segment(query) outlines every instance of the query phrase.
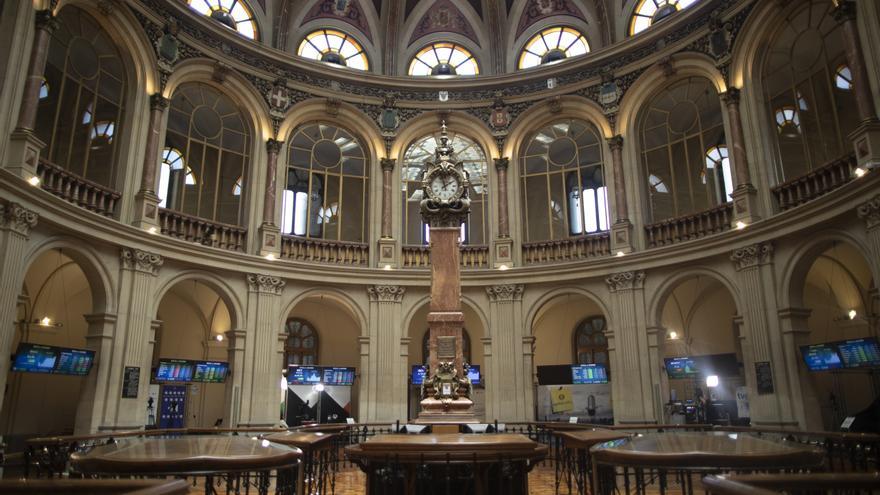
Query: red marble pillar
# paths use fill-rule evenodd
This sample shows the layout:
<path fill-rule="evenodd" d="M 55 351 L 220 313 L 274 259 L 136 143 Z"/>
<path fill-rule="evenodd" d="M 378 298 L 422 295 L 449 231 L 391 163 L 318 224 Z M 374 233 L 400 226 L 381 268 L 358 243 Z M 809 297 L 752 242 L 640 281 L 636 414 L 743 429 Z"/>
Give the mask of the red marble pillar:
<path fill-rule="evenodd" d="M 393 199 L 392 174 L 396 164 L 396 159 L 392 158 L 382 158 L 380 162 L 382 171 L 382 206 L 381 237 L 384 239 L 390 239 L 392 236 L 392 203 Z"/>
<path fill-rule="evenodd" d="M 278 155 L 281 149 L 283 142 L 274 139 L 270 139 L 266 141 L 267 157 L 267 164 L 265 193 L 263 215 L 263 225 L 274 225 L 275 216 L 277 173 L 277 167 Z"/>
<path fill-rule="evenodd" d="M 34 130 L 40 89 L 42 83 L 47 59 L 51 35 L 57 25 L 55 18 L 50 10 L 39 10 L 36 15 L 34 40 L 31 51 L 27 75 L 16 127 L 19 130 Z"/>
<path fill-rule="evenodd" d="M 498 182 L 498 227 L 499 237 L 504 238 L 510 237 L 509 236 L 508 192 L 507 185 L 507 172 L 509 165 L 509 158 L 503 157 L 494 159 Z"/>
<path fill-rule="evenodd" d="M 851 72 L 853 88 L 861 121 L 869 121 L 877 119 L 865 61 L 860 42 L 856 17 L 856 3 L 850 0 L 837 0 L 837 5 L 834 11 L 834 18 L 842 23 L 847 62 Z"/>
<path fill-rule="evenodd" d="M 140 189 L 141 193 L 147 193 L 156 194 L 156 168 L 158 160 L 160 129 L 165 110 L 168 106 L 169 100 L 164 97 L 158 92 L 150 96 L 150 116 L 148 133 Z"/>
<path fill-rule="evenodd" d="M 610 148 L 612 157 L 612 164 L 614 175 L 614 188 L 616 212 L 616 222 L 620 222 L 628 220 L 628 204 L 626 194 L 622 155 L 623 139 L 622 135 L 616 135 L 607 140 Z"/>
<path fill-rule="evenodd" d="M 721 97 L 726 106 L 730 128 L 730 156 L 733 162 L 736 185 L 733 187 L 738 188 L 751 185 L 750 173 L 744 140 L 744 135 L 740 111 L 739 112 L 740 92 L 739 88 L 728 88 L 727 92 L 723 93 Z"/>
<path fill-rule="evenodd" d="M 432 275 L 430 312 L 427 317 L 429 328 L 429 361 L 431 372 L 435 372 L 438 364 L 437 349 L 437 337 L 447 336 L 456 337 L 456 348 L 455 367 L 461 372 L 463 363 L 462 344 L 462 330 L 464 318 L 461 308 L 461 297 L 459 240 L 460 229 L 456 227 L 431 227 L 431 265 Z"/>

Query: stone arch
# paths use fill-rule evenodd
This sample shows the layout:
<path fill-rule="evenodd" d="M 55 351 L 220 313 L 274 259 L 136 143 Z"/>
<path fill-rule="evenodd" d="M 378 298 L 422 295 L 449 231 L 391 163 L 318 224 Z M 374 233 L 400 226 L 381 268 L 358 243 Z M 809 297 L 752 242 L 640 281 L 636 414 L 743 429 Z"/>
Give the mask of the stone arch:
<path fill-rule="evenodd" d="M 508 72 L 514 72 L 518 70 L 517 64 L 520 53 L 525 45 L 531 38 L 544 29 L 557 26 L 571 27 L 583 34 L 587 40 L 591 52 L 603 46 L 604 42 L 601 29 L 602 24 L 596 15 L 581 2 L 576 2 L 580 11 L 584 15 L 584 19 L 562 13 L 538 20 L 524 29 L 520 35 L 516 37 L 516 32 L 519 20 L 527 3 L 519 0 L 516 5 L 512 6 L 511 12 L 521 12 L 520 16 L 510 17 L 509 29 L 505 36 L 507 40 L 505 54 L 506 68 Z"/>
<path fill-rule="evenodd" d="M 376 122 L 371 119 L 355 106 L 345 102 L 339 104 L 339 112 L 336 116 L 328 114 L 326 101 L 311 99 L 293 105 L 287 112 L 278 130 L 277 139 L 281 141 L 288 142 L 294 131 L 300 126 L 309 122 L 320 121 L 328 122 L 346 129 L 359 139 L 367 148 L 373 162 L 384 156 L 385 147 L 383 138 Z"/>
<path fill-rule="evenodd" d="M 405 123 L 400 129 L 388 156 L 401 161 L 406 150 L 413 141 L 426 135 L 433 134 L 439 131 L 441 118 L 445 118 L 447 126 L 450 130 L 467 136 L 479 144 L 489 160 L 499 157 L 499 151 L 494 139 L 486 124 L 475 117 L 460 111 L 454 111 L 442 115 L 440 111 L 424 112 L 417 117 Z"/>
<path fill-rule="evenodd" d="M 420 2 L 409 15 L 401 29 L 399 39 L 400 44 L 407 47 L 407 54 L 401 75 L 405 74 L 410 60 L 416 51 L 410 53 L 411 49 L 415 46 L 417 50 L 429 43 L 437 41 L 454 41 L 460 43 L 469 50 L 476 49 L 470 52 L 476 56 L 478 53 L 488 55 L 490 51 L 485 48 L 489 43 L 485 33 L 481 28 L 483 24 L 478 14 L 468 2 L 457 0 L 451 0 L 455 7 L 464 15 L 477 37 L 476 44 L 474 40 L 453 32 L 447 32 L 435 33 L 419 37 L 410 44 L 410 40 L 420 21 L 429 10 L 434 7 L 434 2 Z M 478 58 L 482 74 L 485 73 L 483 61 Z"/>
<path fill-rule="evenodd" d="M 462 303 L 478 317 L 483 328 L 484 333 L 488 331 L 489 327 L 488 318 L 482 307 L 472 297 L 465 295 L 461 295 Z M 413 318 L 417 312 L 430 302 L 430 295 L 426 295 L 413 302 L 410 307 L 404 315 L 402 320 L 404 328 L 408 330 L 413 322 Z"/>
<path fill-rule="evenodd" d="M 531 133 L 552 121 L 569 118 L 574 118 L 587 121 L 595 125 L 606 139 L 611 137 L 615 134 L 613 128 L 597 103 L 581 96 L 568 95 L 560 97 L 562 111 L 554 113 L 548 103 L 536 103 L 523 112 L 512 124 L 502 152 L 502 156 L 511 157 L 517 156 Z"/>
<path fill-rule="evenodd" d="M 367 56 L 369 67 L 367 72 L 381 74 L 383 70 L 383 53 L 365 33 L 348 23 L 338 19 L 327 18 L 311 20 L 297 27 L 286 40 L 286 46 L 282 48 L 292 55 L 296 55 L 302 42 L 306 36 L 314 31 L 324 28 L 338 30 L 354 38 L 360 44 Z M 355 74 L 360 71 L 356 69 L 347 69 L 339 67 L 339 70 L 354 70 Z"/>
<path fill-rule="evenodd" d="M 152 305 L 148 314 L 153 315 L 157 314 L 160 304 L 165 295 L 176 285 L 183 281 L 194 280 L 204 284 L 216 292 L 226 306 L 230 314 L 231 330 L 243 329 L 245 315 L 240 297 L 225 279 L 213 273 L 200 270 L 186 270 L 175 274 L 163 281 L 155 291 L 152 300 Z"/>
<path fill-rule="evenodd" d="M 369 330 L 366 315 L 363 309 L 352 296 L 341 290 L 331 287 L 318 287 L 301 292 L 287 302 L 282 304 L 281 319 L 279 322 L 279 328 L 282 328 L 288 317 L 301 302 L 311 297 L 318 296 L 328 296 L 335 302 L 339 304 L 348 311 L 350 317 L 358 324 L 362 336 L 367 335 Z"/>
<path fill-rule="evenodd" d="M 465 48 L 476 59 L 479 70 L 478 77 L 487 74 L 492 74 L 491 65 L 491 57 L 489 51 L 478 46 L 474 41 L 467 37 L 457 33 L 442 32 L 425 35 L 417 40 L 412 44 L 408 46 L 397 61 L 397 73 L 394 75 L 407 76 L 410 63 L 419 51 L 431 43 L 442 42 L 453 42 Z M 465 76 L 463 80 L 473 80 L 473 76 Z M 429 80 L 435 79 L 431 77 L 423 77 L 420 79 Z M 453 80 L 460 80 L 463 78 L 453 77 Z"/>
<path fill-rule="evenodd" d="M 608 322 L 608 328 L 613 330 L 613 316 L 606 303 L 592 291 L 580 287 L 572 286 L 563 286 L 549 291 L 541 296 L 528 308 L 525 320 L 528 334 L 533 336 L 533 328 L 538 315 L 543 307 L 550 301 L 559 296 L 572 294 L 585 297 L 598 306 Z"/>
<path fill-rule="evenodd" d="M 741 301 L 741 297 L 735 283 L 729 277 L 714 269 L 706 267 L 696 267 L 676 273 L 662 281 L 659 286 L 655 289 L 652 297 L 648 303 L 647 308 L 648 325 L 658 327 L 662 326 L 662 313 L 665 305 L 673 290 L 682 282 L 692 278 L 701 276 L 710 278 L 720 283 L 730 294 L 738 310 L 741 311 L 742 306 Z"/>

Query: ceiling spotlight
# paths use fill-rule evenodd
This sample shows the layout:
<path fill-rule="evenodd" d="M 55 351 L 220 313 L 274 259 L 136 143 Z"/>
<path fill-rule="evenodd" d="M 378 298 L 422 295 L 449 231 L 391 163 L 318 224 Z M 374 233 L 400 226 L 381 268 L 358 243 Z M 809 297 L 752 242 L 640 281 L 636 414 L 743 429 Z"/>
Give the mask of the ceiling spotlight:
<path fill-rule="evenodd" d="M 31 176 L 27 181 L 30 185 L 35 186 L 35 187 L 40 185 L 41 181 L 40 177 L 35 176 Z"/>
<path fill-rule="evenodd" d="M 737 230 L 742 230 L 747 227 L 747 224 L 745 222 L 741 221 L 737 221 L 735 225 Z"/>
<path fill-rule="evenodd" d="M 261 446 L 265 448 L 269 447 L 270 445 L 270 441 L 266 439 L 263 439 L 261 442 Z"/>

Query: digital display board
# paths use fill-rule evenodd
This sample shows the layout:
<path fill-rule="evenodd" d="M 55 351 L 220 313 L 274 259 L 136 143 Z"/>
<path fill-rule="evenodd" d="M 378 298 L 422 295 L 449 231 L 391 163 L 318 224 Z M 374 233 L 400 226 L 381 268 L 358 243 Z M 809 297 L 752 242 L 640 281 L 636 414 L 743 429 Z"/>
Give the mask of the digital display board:
<path fill-rule="evenodd" d="M 328 385 L 349 386 L 353 385 L 355 377 L 355 369 L 346 367 L 325 367 L 323 370 L 323 384 Z"/>
<path fill-rule="evenodd" d="M 481 383 L 481 379 L 480 366 L 478 365 L 470 365 L 467 371 L 467 375 L 470 380 L 472 385 L 478 385 Z"/>
<path fill-rule="evenodd" d="M 827 344 L 816 344 L 818 345 L 801 346 L 801 352 L 807 368 L 811 371 L 820 371 L 838 369 L 842 367 L 842 362 L 840 356 L 834 346 Z"/>
<path fill-rule="evenodd" d="M 880 366 L 880 346 L 874 338 L 864 338 L 861 339 L 841 341 L 836 343 L 838 351 L 844 367 L 851 368 Z"/>
<path fill-rule="evenodd" d="M 425 379 L 427 374 L 427 370 L 425 366 L 421 365 L 413 365 L 411 373 L 412 383 L 414 385 L 422 385 Z"/>
<path fill-rule="evenodd" d="M 573 384 L 603 384 L 608 383 L 608 377 L 607 372 L 604 366 L 600 364 L 584 364 L 580 365 L 572 365 L 571 368 Z"/>
<path fill-rule="evenodd" d="M 227 362 L 216 362 L 200 361 L 195 363 L 195 369 L 193 381 L 213 383 L 223 383 L 227 378 L 229 367 Z"/>
<path fill-rule="evenodd" d="M 699 374 L 700 371 L 696 364 L 694 359 L 690 357 L 679 357 L 675 358 L 665 358 L 665 364 L 668 377 L 672 379 L 681 379 L 692 378 Z"/>
<path fill-rule="evenodd" d="M 165 382 L 188 382 L 193 380 L 195 363 L 187 360 L 173 359 L 160 359 L 156 373 L 156 381 Z"/>
<path fill-rule="evenodd" d="M 321 383 L 321 368 L 314 366 L 307 366 L 289 365 L 288 370 L 287 379 L 289 384 L 302 385 L 311 385 Z"/>
<path fill-rule="evenodd" d="M 95 352 L 90 350 L 57 347 L 27 343 L 22 343 L 18 346 L 12 366 L 12 371 L 71 375 L 84 376 L 88 374 L 94 361 Z"/>

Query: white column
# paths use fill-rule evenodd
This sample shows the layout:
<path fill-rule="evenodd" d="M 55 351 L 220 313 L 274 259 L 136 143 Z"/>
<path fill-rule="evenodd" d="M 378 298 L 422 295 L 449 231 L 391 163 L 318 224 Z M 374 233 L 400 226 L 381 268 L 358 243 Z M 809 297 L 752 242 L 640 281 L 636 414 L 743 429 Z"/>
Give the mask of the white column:
<path fill-rule="evenodd" d="M 490 301 L 489 322 L 489 334 L 491 341 L 491 351 L 500 359 L 492 359 L 490 368 L 486 370 L 486 380 L 487 421 L 497 420 L 505 422 L 532 420 L 533 410 L 531 398 L 531 391 L 533 387 L 531 368 L 525 369 L 526 361 L 531 362 L 531 354 L 524 354 L 524 326 L 522 322 L 522 297 L 525 286 L 516 284 L 506 284 L 486 287 L 486 291 Z"/>
<path fill-rule="evenodd" d="M 799 428 L 810 431 L 824 431 L 819 405 L 820 403 L 816 396 L 810 374 L 802 360 L 799 348 L 810 343 L 809 338 L 810 330 L 808 324 L 808 319 L 811 313 L 811 309 L 801 308 L 785 308 L 778 311 L 784 344 L 783 348 L 785 360 L 784 365 L 788 374 L 792 379 L 792 401 L 795 418 L 799 424 Z"/>
<path fill-rule="evenodd" d="M 2 411 L 4 395 L 10 364 L 10 357 L 13 353 L 12 344 L 16 329 L 17 303 L 27 267 L 22 264 L 30 231 L 36 226 L 38 215 L 34 212 L 23 207 L 19 204 L 0 199 L 0 411 Z"/>
<path fill-rule="evenodd" d="M 235 329 L 224 332 L 228 343 L 227 349 L 230 371 L 230 375 L 227 381 L 225 395 L 226 411 L 224 420 L 226 427 L 234 427 L 240 423 L 242 400 L 242 391 L 245 361 L 245 353 L 247 332 L 240 329 Z"/>
<path fill-rule="evenodd" d="M 360 399 L 367 404 L 367 408 L 361 410 L 362 422 L 407 420 L 407 383 L 406 362 L 402 360 L 400 348 L 403 331 L 401 312 L 401 303 L 406 290 L 405 287 L 390 285 L 378 285 L 366 288 L 370 299 L 369 334 L 369 354 L 368 378 L 363 382 L 367 385 L 366 398 Z M 365 342 L 361 340 L 363 349 Z"/>

